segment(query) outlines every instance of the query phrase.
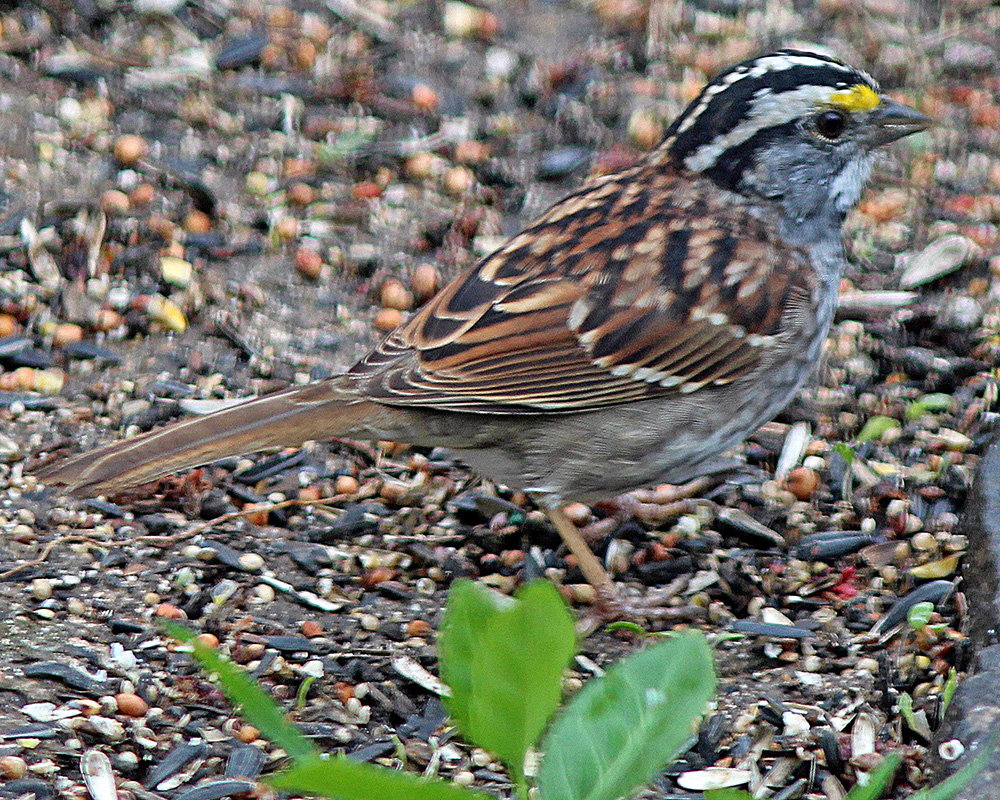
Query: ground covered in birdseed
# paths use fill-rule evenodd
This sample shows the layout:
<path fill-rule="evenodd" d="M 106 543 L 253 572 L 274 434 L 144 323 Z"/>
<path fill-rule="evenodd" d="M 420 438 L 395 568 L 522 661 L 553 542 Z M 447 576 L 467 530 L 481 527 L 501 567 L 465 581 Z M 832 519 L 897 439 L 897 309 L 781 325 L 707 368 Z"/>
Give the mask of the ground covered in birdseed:
<path fill-rule="evenodd" d="M 939 126 L 894 145 L 846 228 L 851 263 L 818 383 L 739 451 L 744 467 L 713 479 L 691 502 L 675 506 L 662 486 L 641 494 L 634 519 L 618 524 L 605 508 L 570 508 L 580 524 L 608 520 L 597 548 L 627 596 L 658 596 L 663 610 L 652 631 L 693 625 L 712 637 L 720 685 L 694 745 L 658 779 L 649 797 L 695 797 L 711 766 L 728 781 L 783 797 L 837 798 L 891 751 L 905 756 L 891 796 L 904 797 L 920 784 L 949 673 L 969 666 L 961 572 L 966 540 L 955 527 L 994 418 L 1000 322 L 1000 9 L 985 2 L 684 2 L 680 0 L 492 3 L 293 0 L 288 5 L 161 2 L 6 6 L 0 15 L 0 612 L 0 797 L 83 797 L 82 754 L 95 749 L 107 754 L 121 797 L 201 799 L 268 790 L 254 781 L 282 761 L 155 624 L 154 616 L 179 618 L 252 672 L 320 747 L 381 765 L 437 774 L 507 797 L 512 789 L 501 766 L 448 729 L 436 687 L 435 635 L 452 580 L 470 576 L 509 594 L 528 577 L 548 575 L 584 615 L 590 595 L 543 516 L 518 494 L 479 479 L 442 453 L 343 441 L 232 460 L 106 499 L 78 500 L 38 484 L 28 466 L 236 398 L 339 372 L 441 286 L 587 175 L 632 164 L 713 73 L 773 46 L 820 47 L 872 72 L 892 95 L 929 113 Z M 590 635 L 565 678 L 567 694 L 644 641 L 634 630 Z M 927 626 L 906 623 L 918 602 L 934 604 Z"/>

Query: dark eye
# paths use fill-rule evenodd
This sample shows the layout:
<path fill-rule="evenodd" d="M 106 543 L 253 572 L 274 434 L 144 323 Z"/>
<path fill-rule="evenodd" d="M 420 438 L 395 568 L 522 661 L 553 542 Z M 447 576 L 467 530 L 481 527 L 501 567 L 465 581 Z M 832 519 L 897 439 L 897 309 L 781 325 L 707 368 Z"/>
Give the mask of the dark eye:
<path fill-rule="evenodd" d="M 824 110 L 815 117 L 815 124 L 817 132 L 822 136 L 827 139 L 833 140 L 839 138 L 846 128 L 847 124 L 847 117 L 845 113 L 837 110 Z"/>

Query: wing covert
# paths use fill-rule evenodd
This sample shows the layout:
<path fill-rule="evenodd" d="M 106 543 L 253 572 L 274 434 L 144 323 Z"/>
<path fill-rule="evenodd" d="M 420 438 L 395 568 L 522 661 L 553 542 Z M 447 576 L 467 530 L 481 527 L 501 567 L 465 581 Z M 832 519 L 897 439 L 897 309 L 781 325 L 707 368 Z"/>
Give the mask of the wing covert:
<path fill-rule="evenodd" d="M 555 205 L 539 220 L 450 284 L 352 370 L 371 398 L 388 404 L 485 413 L 573 413 L 730 382 L 757 368 L 766 349 L 778 346 L 798 308 L 813 301 L 812 271 L 804 252 L 781 247 L 770 225 L 706 181 L 686 180 L 678 191 L 677 175 L 660 168 L 636 181 L 635 171 L 650 165 L 593 181 Z"/>

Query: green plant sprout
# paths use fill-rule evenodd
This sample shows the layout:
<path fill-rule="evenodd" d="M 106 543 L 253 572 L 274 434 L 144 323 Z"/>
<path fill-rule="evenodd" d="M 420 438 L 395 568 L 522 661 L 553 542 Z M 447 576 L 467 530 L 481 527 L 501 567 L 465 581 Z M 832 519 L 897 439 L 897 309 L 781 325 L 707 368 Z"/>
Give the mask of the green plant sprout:
<path fill-rule="evenodd" d="M 576 650 L 572 618 L 553 585 L 542 580 L 526 584 L 512 599 L 471 581 L 455 581 L 448 599 L 438 644 L 441 675 L 452 691 L 445 703 L 464 739 L 491 752 L 507 765 L 519 800 L 620 800 L 649 782 L 683 750 L 714 693 L 715 679 L 708 642 L 700 632 L 677 633 L 616 662 L 604 675 L 592 679 L 561 707 L 563 672 Z M 274 700 L 239 667 L 195 639 L 195 634 L 175 623 L 166 622 L 165 632 L 186 644 L 203 668 L 217 677 L 223 691 L 250 723 L 287 754 L 291 766 L 264 779 L 276 789 L 344 800 L 493 800 L 490 795 L 434 777 L 352 761 L 344 756 L 323 754 L 286 718 Z M 891 754 L 852 788 L 846 800 L 878 800 L 889 786 L 902 758 Z M 983 766 L 991 748 L 937 787 L 914 794 L 910 800 L 947 800 Z M 741 789 L 706 791 L 705 800 L 749 800 L 753 797 Z M 303 682 L 297 700 L 303 699 L 308 688 Z"/>
<path fill-rule="evenodd" d="M 916 631 L 920 631 L 927 627 L 934 610 L 934 604 L 927 601 L 923 601 L 914 604 L 907 612 L 907 622 L 910 628 Z"/>

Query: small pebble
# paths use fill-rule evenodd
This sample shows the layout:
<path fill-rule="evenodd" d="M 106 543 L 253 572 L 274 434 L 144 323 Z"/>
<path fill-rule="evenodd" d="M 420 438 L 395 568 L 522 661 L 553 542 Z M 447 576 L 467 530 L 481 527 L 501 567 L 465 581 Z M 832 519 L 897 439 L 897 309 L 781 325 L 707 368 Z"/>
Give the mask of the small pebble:
<path fill-rule="evenodd" d="M 53 588 L 51 580 L 44 578 L 37 578 L 32 580 L 31 587 L 32 596 L 37 600 L 46 600 L 52 597 L 53 592 Z"/>
<path fill-rule="evenodd" d="M 456 785 L 468 787 L 473 785 L 475 781 L 475 776 L 470 770 L 458 770 L 453 777 L 453 781 Z"/>
<path fill-rule="evenodd" d="M 389 567 L 379 566 L 366 571 L 363 575 L 361 581 L 362 588 L 372 588 L 380 584 L 394 579 L 397 574 L 397 570 Z"/>
<path fill-rule="evenodd" d="M 931 552 L 937 549 L 937 540 L 934 535 L 926 531 L 922 531 L 914 535 L 911 539 L 911 543 L 916 550 L 924 552 Z"/>
<path fill-rule="evenodd" d="M 244 553 L 239 557 L 238 561 L 240 568 L 249 571 L 258 571 L 264 566 L 265 562 L 263 557 L 256 553 Z"/>
<path fill-rule="evenodd" d="M 126 134 L 119 137 L 114 144 L 114 155 L 117 162 L 123 166 L 133 166 L 142 158 L 146 155 L 148 148 L 146 141 L 143 137 L 135 134 Z"/>
<path fill-rule="evenodd" d="M 182 610 L 172 604 L 164 602 L 157 605 L 154 612 L 155 616 L 176 620 L 186 618 L 186 616 Z"/>
<path fill-rule="evenodd" d="M 413 637 L 426 638 L 431 634 L 433 630 L 431 626 L 427 621 L 420 619 L 416 619 L 409 622 L 406 627 L 406 633 L 408 637 Z"/>
<path fill-rule="evenodd" d="M 270 514 L 270 503 L 247 503 L 242 510 L 244 518 L 249 522 L 255 525 L 263 527 L 267 525 Z"/>
<path fill-rule="evenodd" d="M 434 170 L 434 166 L 436 158 L 431 152 L 419 152 L 410 156 L 405 162 L 404 169 L 407 176 L 413 180 L 423 180 L 431 176 Z"/>
<path fill-rule="evenodd" d="M 356 478 L 348 475 L 337 475 L 334 486 L 336 494 L 341 495 L 353 495 L 357 493 L 359 489 L 359 483 Z"/>
<path fill-rule="evenodd" d="M 856 669 L 874 674 L 878 674 L 880 667 L 879 660 L 869 657 L 863 657 L 858 659 L 856 665 Z"/>
<path fill-rule="evenodd" d="M 427 263 L 422 263 L 414 271 L 411 280 L 411 287 L 418 302 L 422 303 L 431 298 L 437 291 L 439 284 L 439 274 L 437 269 L 433 264 Z"/>
<path fill-rule="evenodd" d="M 298 236 L 299 224 L 295 218 L 290 216 L 286 216 L 279 219 L 276 223 L 274 229 L 275 233 L 280 239 L 288 241 L 294 239 Z"/>
<path fill-rule="evenodd" d="M 68 344 L 82 341 L 84 337 L 84 332 L 82 326 L 71 323 L 64 323 L 56 326 L 53 332 L 53 345 L 56 347 L 62 347 Z"/>
<path fill-rule="evenodd" d="M 129 201 L 131 205 L 140 208 L 145 207 L 151 204 L 155 198 L 156 194 L 154 186 L 148 183 L 140 183 L 132 189 L 128 196 Z"/>
<path fill-rule="evenodd" d="M 384 332 L 389 332 L 395 329 L 402 323 L 404 316 L 400 310 L 389 308 L 382 308 L 376 315 L 374 321 L 374 325 L 377 330 Z"/>
<path fill-rule="evenodd" d="M 273 602 L 276 596 L 274 588 L 267 584 L 260 584 L 254 590 L 257 597 L 260 601 L 267 603 Z"/>
<path fill-rule="evenodd" d="M 194 272 L 194 268 L 191 263 L 182 258 L 171 256 L 163 256 L 160 260 L 160 273 L 163 280 L 168 283 L 179 288 L 186 288 L 191 284 Z"/>
<path fill-rule="evenodd" d="M 321 276 L 323 264 L 323 260 L 321 254 L 312 247 L 302 245 L 296 249 L 295 256 L 295 266 L 297 271 L 302 275 L 313 280 L 317 279 Z"/>
<path fill-rule="evenodd" d="M 482 142 L 471 139 L 459 141 L 455 146 L 454 155 L 454 159 L 457 163 L 467 165 L 480 164 L 488 160 L 490 156 L 490 150 L 488 145 Z"/>
<path fill-rule="evenodd" d="M 3 778 L 11 780 L 20 778 L 25 775 L 27 768 L 25 760 L 19 756 L 11 755 L 0 757 L 0 774 Z"/>
<path fill-rule="evenodd" d="M 417 83 L 413 88 L 411 92 L 411 98 L 414 104 L 420 110 L 428 113 L 432 113 L 437 110 L 440 101 L 437 92 L 431 87 L 421 83 Z"/>
<path fill-rule="evenodd" d="M 389 279 L 384 282 L 381 288 L 380 295 L 380 303 L 383 308 L 404 311 L 409 310 L 413 304 L 413 295 L 398 279 Z"/>
<path fill-rule="evenodd" d="M 563 510 L 564 513 L 573 524 L 579 526 L 585 525 L 591 518 L 591 510 L 587 505 L 577 502 L 566 504 Z"/>
<path fill-rule="evenodd" d="M 270 189 L 271 182 L 267 175 L 259 171 L 254 170 L 248 173 L 245 178 L 245 185 L 248 192 L 253 195 L 259 197 L 264 197 Z"/>
<path fill-rule="evenodd" d="M 377 198 L 381 196 L 383 188 L 373 181 L 364 181 L 357 184 L 353 187 L 353 191 L 354 197 L 360 200 L 368 200 Z"/>
<path fill-rule="evenodd" d="M 299 502 L 312 503 L 321 499 L 323 493 L 320 485 L 315 484 L 299 488 L 297 495 Z"/>
<path fill-rule="evenodd" d="M 806 467 L 800 467 L 790 471 L 785 481 L 785 488 L 793 494 L 795 498 L 801 501 L 805 501 L 811 499 L 819 484 L 819 476 L 813 469 Z"/>
<path fill-rule="evenodd" d="M 301 624 L 300 629 L 302 635 L 308 638 L 314 638 L 323 635 L 324 631 L 321 625 L 313 620 L 306 620 Z"/>
<path fill-rule="evenodd" d="M 202 633 L 195 637 L 195 641 L 206 647 L 215 650 L 219 645 L 219 641 L 218 637 L 211 633 L 205 632 L 207 633 Z"/>
<path fill-rule="evenodd" d="M 122 315 L 111 309 L 99 309 L 96 314 L 93 326 L 96 331 L 107 332 L 115 330 L 123 326 L 126 321 Z"/>
<path fill-rule="evenodd" d="M 450 36 L 458 38 L 475 37 L 486 39 L 492 38 L 499 29 L 499 21 L 496 15 L 491 12 L 472 4 L 453 0 L 448 0 L 443 7 L 443 25 L 446 33 Z"/>
<path fill-rule="evenodd" d="M 359 687 L 364 687 L 364 684 L 353 685 L 342 681 L 339 681 L 334 684 L 333 688 L 338 700 L 345 705 L 355 694 Z"/>
<path fill-rule="evenodd" d="M 33 542 L 36 538 L 36 533 L 32 527 L 24 524 L 18 524 L 13 527 L 10 532 L 11 538 L 15 541 L 22 544 L 27 544 Z"/>
<path fill-rule="evenodd" d="M 171 300 L 160 295 L 154 295 L 146 299 L 146 311 L 149 317 L 162 325 L 169 330 L 182 334 L 187 328 L 187 320 L 182 310 Z"/>
<path fill-rule="evenodd" d="M 288 187 L 287 194 L 289 202 L 298 207 L 303 208 L 311 204 L 315 201 L 315 190 L 309 184 L 301 182 L 297 182 Z"/>
<path fill-rule="evenodd" d="M 362 629 L 369 631 L 374 631 L 378 629 L 381 623 L 379 619 L 374 615 L 368 613 L 359 615 L 359 623 Z"/>
<path fill-rule="evenodd" d="M 249 724 L 245 724 L 240 726 L 235 735 L 235 738 L 239 741 L 245 744 L 250 744 L 259 738 L 260 734 L 260 730 Z"/>
<path fill-rule="evenodd" d="M 568 584 L 563 587 L 568 591 L 571 602 L 576 605 L 593 605 L 597 600 L 596 588 L 586 583 L 581 584 Z"/>
<path fill-rule="evenodd" d="M 133 693 L 125 692 L 114 695 L 118 711 L 123 715 L 136 718 L 143 717 L 148 713 L 148 704 L 140 697 Z"/>
<path fill-rule="evenodd" d="M 131 205 L 130 196 L 119 190 L 108 190 L 103 193 L 100 198 L 99 204 L 102 211 L 109 215 L 121 215 L 126 214 L 129 210 Z"/>
<path fill-rule="evenodd" d="M 650 109 L 640 109 L 633 112 L 627 123 L 627 134 L 630 140 L 642 150 L 650 150 L 659 144 L 663 137 L 664 132 L 662 123 Z"/>
<path fill-rule="evenodd" d="M 459 165 L 449 169 L 444 173 L 443 183 L 445 190 L 451 194 L 455 195 L 459 195 L 463 194 L 471 189 L 475 182 L 475 177 L 472 171 L 467 167 Z"/>
<path fill-rule="evenodd" d="M 300 38 L 295 43 L 293 50 L 293 57 L 295 64 L 299 69 L 307 71 L 312 69 L 315 63 L 317 55 L 317 47 L 312 41 L 306 38 Z"/>
<path fill-rule="evenodd" d="M 188 233 L 197 234 L 210 232 L 212 228 L 212 221 L 208 214 L 198 210 L 193 210 L 188 213 L 183 222 L 183 228 Z"/>

